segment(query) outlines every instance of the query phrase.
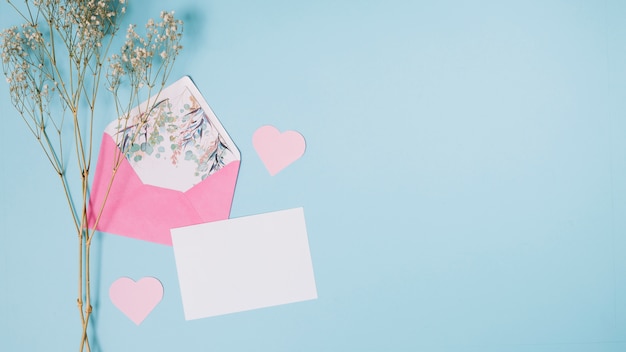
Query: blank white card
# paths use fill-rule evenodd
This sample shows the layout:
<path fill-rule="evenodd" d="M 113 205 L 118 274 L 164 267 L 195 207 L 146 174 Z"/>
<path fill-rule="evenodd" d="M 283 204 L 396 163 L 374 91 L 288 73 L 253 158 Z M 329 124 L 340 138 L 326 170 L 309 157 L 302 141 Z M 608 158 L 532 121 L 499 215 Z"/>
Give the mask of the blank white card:
<path fill-rule="evenodd" d="M 196 319 L 308 300 L 317 299 L 317 294 L 308 241 L 303 208 L 286 210 L 172 229 L 171 234 L 180 288 L 186 320 Z"/>

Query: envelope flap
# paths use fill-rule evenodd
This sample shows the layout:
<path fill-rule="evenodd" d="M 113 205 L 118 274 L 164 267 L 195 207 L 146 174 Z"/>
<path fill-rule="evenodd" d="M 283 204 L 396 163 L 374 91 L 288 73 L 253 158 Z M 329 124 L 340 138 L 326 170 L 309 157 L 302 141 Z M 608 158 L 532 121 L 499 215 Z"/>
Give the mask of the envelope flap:
<path fill-rule="evenodd" d="M 143 183 L 184 192 L 231 162 L 240 160 L 240 154 L 238 149 L 189 77 L 184 77 L 166 88 L 157 96 L 152 97 L 129 113 L 127 118 L 122 117 L 109 125 L 105 130 L 115 141 L 118 147 L 124 151 L 129 162 Z"/>

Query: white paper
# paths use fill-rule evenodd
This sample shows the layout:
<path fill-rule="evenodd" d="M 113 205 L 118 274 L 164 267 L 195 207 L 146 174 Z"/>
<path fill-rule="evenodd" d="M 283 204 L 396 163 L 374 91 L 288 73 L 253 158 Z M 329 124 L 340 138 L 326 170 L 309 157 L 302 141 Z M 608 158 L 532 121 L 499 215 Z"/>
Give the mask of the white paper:
<path fill-rule="evenodd" d="M 318 298 L 310 253 L 303 208 L 286 210 L 173 229 L 171 231 L 174 252 L 185 316 L 186 320 L 196 319 L 314 299 Z"/>

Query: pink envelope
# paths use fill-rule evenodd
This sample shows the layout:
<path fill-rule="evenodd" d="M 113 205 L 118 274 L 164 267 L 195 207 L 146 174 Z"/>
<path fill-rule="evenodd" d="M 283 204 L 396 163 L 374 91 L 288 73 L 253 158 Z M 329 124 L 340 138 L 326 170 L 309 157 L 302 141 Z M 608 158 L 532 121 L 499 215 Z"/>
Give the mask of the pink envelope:
<path fill-rule="evenodd" d="M 132 118 L 127 121 L 118 119 L 109 125 L 104 133 L 90 197 L 88 224 L 90 228 L 109 233 L 172 246 L 170 229 L 229 218 L 240 162 L 239 151 L 202 97 L 190 78 L 185 77 L 162 91 L 159 97 L 143 104 L 131 112 Z M 122 158 L 112 183 L 109 187 L 115 164 Z M 137 124 L 139 117 L 148 115 L 148 124 Z M 127 149 L 127 155 L 121 155 L 121 148 Z M 101 207 L 102 212 L 97 221 Z"/>

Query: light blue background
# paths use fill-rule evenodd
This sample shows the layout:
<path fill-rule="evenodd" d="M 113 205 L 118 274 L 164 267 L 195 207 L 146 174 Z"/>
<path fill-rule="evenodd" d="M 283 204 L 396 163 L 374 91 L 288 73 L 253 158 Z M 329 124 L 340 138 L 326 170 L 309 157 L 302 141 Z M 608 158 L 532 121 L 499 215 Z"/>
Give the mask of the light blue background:
<path fill-rule="evenodd" d="M 318 300 L 193 321 L 184 321 L 172 248 L 105 234 L 97 237 L 95 343 L 101 351 L 512 351 L 626 351 L 626 3 L 618 0 L 454 1 L 328 1 L 178 1 L 131 1 L 128 21 L 142 23 L 162 9 L 174 9 L 186 20 L 184 49 L 171 80 L 190 74 L 242 152 L 242 162 L 231 216 L 235 217 L 304 206 L 318 291 Z M 57 178 L 8 99 L 8 84 L 0 82 L 1 127 L 0 132 L 0 351 L 77 351 L 80 329 L 76 304 L 76 241 Z M 139 327 L 115 309 L 108 297 L 109 285 L 120 276 L 155 276 L 164 283 L 165 298 Z M 268 175 L 251 144 L 252 132 L 266 124 L 301 132 L 308 142 L 304 157 L 274 177 Z M 0 4 L 0 24 L 4 27 L 17 22 L 6 3 Z M 104 111 L 99 122 L 101 128 L 114 117 Z"/>

